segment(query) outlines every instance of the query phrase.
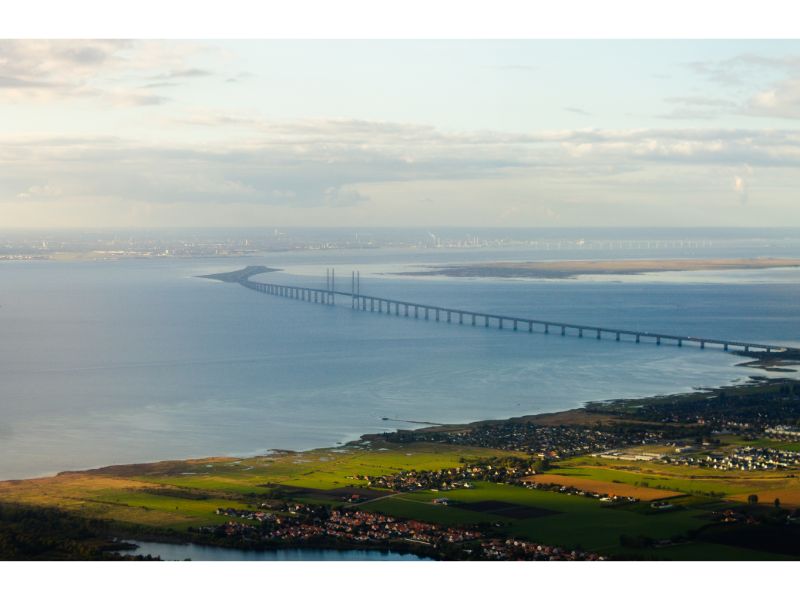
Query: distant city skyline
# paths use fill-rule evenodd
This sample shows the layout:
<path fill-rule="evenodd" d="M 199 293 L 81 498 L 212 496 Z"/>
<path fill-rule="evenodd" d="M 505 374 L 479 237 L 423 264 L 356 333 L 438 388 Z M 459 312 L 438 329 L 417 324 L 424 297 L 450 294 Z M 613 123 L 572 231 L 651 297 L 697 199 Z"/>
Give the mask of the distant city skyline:
<path fill-rule="evenodd" d="M 800 205 L 796 200 L 800 159 L 800 41 L 84 41 L 0 40 L 0 228 L 117 227 L 296 226 L 401 227 L 780 226 L 800 222 Z"/>

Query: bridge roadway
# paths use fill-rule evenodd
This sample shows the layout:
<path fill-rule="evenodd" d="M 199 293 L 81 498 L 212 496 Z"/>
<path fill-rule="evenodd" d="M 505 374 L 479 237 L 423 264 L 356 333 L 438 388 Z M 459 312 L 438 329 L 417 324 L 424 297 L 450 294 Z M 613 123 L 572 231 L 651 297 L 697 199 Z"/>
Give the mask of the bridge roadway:
<path fill-rule="evenodd" d="M 550 334 L 552 329 L 564 336 L 569 332 L 577 333 L 577 337 L 585 337 L 584 333 L 599 339 L 610 339 L 602 335 L 613 336 L 616 342 L 624 338 L 639 343 L 643 339 L 653 340 L 659 345 L 666 340 L 676 342 L 678 347 L 688 343 L 704 348 L 708 345 L 719 347 L 726 351 L 730 349 L 754 350 L 768 352 L 800 349 L 754 342 L 746 342 L 658 333 L 584 325 L 507 316 L 431 305 L 326 289 L 257 282 L 246 279 L 240 281 L 241 285 L 253 290 L 267 294 L 316 303 L 334 305 L 337 297 L 345 298 L 355 310 L 390 314 L 407 317 L 441 320 L 446 317 L 447 323 L 468 324 L 472 326 L 495 327 L 502 329 L 508 328 L 513 330 Z"/>

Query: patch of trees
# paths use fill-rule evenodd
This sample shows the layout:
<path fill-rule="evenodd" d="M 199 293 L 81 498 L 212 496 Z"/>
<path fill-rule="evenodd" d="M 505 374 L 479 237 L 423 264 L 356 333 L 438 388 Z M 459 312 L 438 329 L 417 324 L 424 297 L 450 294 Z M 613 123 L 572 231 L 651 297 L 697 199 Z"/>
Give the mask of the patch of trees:
<path fill-rule="evenodd" d="M 784 515 L 772 515 L 762 523 L 754 524 L 743 524 L 716 526 L 705 529 L 700 536 L 703 541 L 718 543 L 749 549 L 795 556 L 800 556 L 800 526 L 793 524 L 787 524 Z"/>
<path fill-rule="evenodd" d="M 113 558 L 106 553 L 112 546 L 106 534 L 106 524 L 100 521 L 80 518 L 55 509 L 24 506 L 9 504 L 0 504 L 0 560 L 92 560 Z"/>
<path fill-rule="evenodd" d="M 620 537 L 620 545 L 627 548 L 644 549 L 653 547 L 656 541 L 647 536 L 641 535 L 634 535 L 622 534 Z"/>
<path fill-rule="evenodd" d="M 694 423 L 701 417 L 707 421 L 735 421 L 766 424 L 793 423 L 800 421 L 800 383 L 783 381 L 782 382 L 719 390 L 715 395 L 703 394 L 687 394 L 641 403 L 634 407 L 629 405 L 629 401 L 602 405 L 591 407 L 594 411 L 634 417 L 641 420 L 678 423 Z"/>

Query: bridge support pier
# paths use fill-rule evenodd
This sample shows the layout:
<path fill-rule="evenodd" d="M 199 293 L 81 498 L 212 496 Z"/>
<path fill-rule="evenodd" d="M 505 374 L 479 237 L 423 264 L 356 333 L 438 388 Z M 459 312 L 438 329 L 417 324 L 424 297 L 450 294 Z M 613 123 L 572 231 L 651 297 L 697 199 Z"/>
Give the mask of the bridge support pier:
<path fill-rule="evenodd" d="M 727 342 L 723 347 L 724 351 L 728 352 L 727 351 L 729 350 Z"/>
<path fill-rule="evenodd" d="M 515 318 L 513 321 L 513 330 L 516 331 L 518 330 L 518 322 Z"/>
<path fill-rule="evenodd" d="M 471 315 L 471 325 L 474 327 L 476 324 L 476 315 L 472 314 L 474 315 Z"/>
<path fill-rule="evenodd" d="M 447 311 L 447 323 L 451 323 L 451 311 Z"/>
<path fill-rule="evenodd" d="M 583 329 L 579 329 L 579 337 L 583 338 Z"/>
<path fill-rule="evenodd" d="M 425 320 L 428 320 L 429 318 L 429 309 L 427 308 L 425 308 Z"/>
<path fill-rule="evenodd" d="M 596 339 L 600 340 L 601 338 L 601 330 L 599 329 L 597 329 L 596 335 Z"/>
<path fill-rule="evenodd" d="M 682 340 L 680 339 L 678 339 L 678 346 L 681 347 L 682 347 Z"/>
<path fill-rule="evenodd" d="M 498 329 L 503 329 L 503 318 L 499 318 L 498 321 Z"/>
<path fill-rule="evenodd" d="M 635 343 L 640 343 L 640 336 L 638 333 L 636 336 Z"/>
<path fill-rule="evenodd" d="M 566 329 L 563 325 L 561 328 L 561 336 L 565 336 L 565 333 Z"/>
<path fill-rule="evenodd" d="M 459 324 L 462 325 L 463 325 L 463 318 L 464 314 L 463 312 L 459 312 Z"/>
<path fill-rule="evenodd" d="M 440 319 L 440 313 L 439 309 L 435 309 L 435 320 L 438 322 Z"/>
<path fill-rule="evenodd" d="M 616 332 L 616 335 L 615 339 L 618 343 L 620 340 L 620 333 L 618 332 Z"/>
<path fill-rule="evenodd" d="M 419 316 L 418 311 L 418 306 L 414 306 L 414 317 L 416 320 Z"/>
<path fill-rule="evenodd" d="M 531 321 L 527 324 L 529 325 L 528 330 L 528 332 L 531 333 L 533 332 L 533 322 Z"/>
<path fill-rule="evenodd" d="M 703 349 L 705 348 L 705 341 L 701 341 L 700 344 L 700 348 Z"/>
<path fill-rule="evenodd" d="M 489 317 L 487 316 L 485 316 L 485 327 L 488 328 L 489 326 Z"/>
<path fill-rule="evenodd" d="M 661 338 L 659 337 L 656 338 L 656 343 L 657 345 L 661 345 Z"/>
<path fill-rule="evenodd" d="M 549 325 L 545 324 L 544 334 L 549 334 Z"/>

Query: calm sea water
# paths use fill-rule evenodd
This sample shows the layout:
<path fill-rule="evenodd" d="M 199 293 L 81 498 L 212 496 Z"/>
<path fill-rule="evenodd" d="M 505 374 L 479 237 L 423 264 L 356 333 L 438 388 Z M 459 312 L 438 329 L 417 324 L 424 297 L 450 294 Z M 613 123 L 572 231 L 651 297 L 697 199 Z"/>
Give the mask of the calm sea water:
<path fill-rule="evenodd" d="M 382 419 L 442 422 L 460 422 L 560 410 L 592 400 L 660 394 L 744 380 L 755 371 L 735 366 L 741 359 L 723 352 L 490 330 L 353 312 L 348 307 L 324 307 L 258 294 L 239 286 L 194 277 L 200 274 L 230 270 L 254 263 L 287 269 L 261 279 L 323 286 L 325 267 L 335 265 L 341 288 L 348 288 L 350 269 L 360 268 L 364 293 L 522 316 L 701 336 L 800 344 L 800 269 L 717 273 L 666 274 L 563 281 L 517 281 L 399 278 L 387 274 L 424 264 L 503 259 L 627 256 L 619 249 L 585 255 L 573 251 L 504 249 L 500 250 L 367 251 L 282 253 L 249 260 L 137 260 L 113 262 L 37 262 L 0 264 L 0 479 L 19 478 L 110 464 L 227 454 L 249 455 L 275 448 L 301 449 L 332 445 L 399 425 Z M 631 256 L 800 255 L 800 247 L 788 245 L 777 251 L 749 248 L 634 250 Z"/>

